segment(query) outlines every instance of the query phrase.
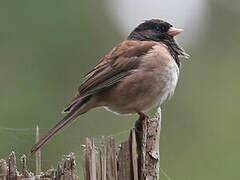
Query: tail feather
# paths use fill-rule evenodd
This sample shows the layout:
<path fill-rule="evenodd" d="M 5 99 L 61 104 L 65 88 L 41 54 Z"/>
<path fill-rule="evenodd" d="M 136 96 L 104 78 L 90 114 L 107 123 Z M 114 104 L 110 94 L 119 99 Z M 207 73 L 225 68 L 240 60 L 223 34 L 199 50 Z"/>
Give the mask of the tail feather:
<path fill-rule="evenodd" d="M 69 112 L 69 113 L 64 116 L 51 130 L 43 137 L 31 148 L 30 153 L 31 155 L 37 151 L 39 149 L 45 144 L 46 144 L 51 137 L 61 130 L 67 125 L 71 123 L 73 121 L 80 115 L 86 112 L 87 111 L 85 108 L 81 108 L 90 98 L 91 97 L 86 97 L 82 99 L 81 99 L 77 102 L 75 102 L 73 106 Z"/>
<path fill-rule="evenodd" d="M 62 112 L 62 114 L 65 114 L 71 112 L 71 111 L 76 104 L 80 101 L 83 101 L 83 103 L 88 100 L 87 97 L 84 98 L 80 96 L 75 97 L 74 99 L 72 99 L 70 103 L 66 105 Z"/>

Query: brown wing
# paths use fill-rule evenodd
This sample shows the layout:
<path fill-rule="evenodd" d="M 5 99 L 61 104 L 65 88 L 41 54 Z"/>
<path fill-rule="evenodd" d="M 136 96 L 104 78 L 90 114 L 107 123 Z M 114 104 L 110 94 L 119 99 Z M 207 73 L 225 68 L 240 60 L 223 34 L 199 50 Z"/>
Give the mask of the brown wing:
<path fill-rule="evenodd" d="M 73 99 L 69 105 L 65 108 L 64 112 L 70 108 L 80 99 L 84 97 L 89 96 L 102 91 L 107 88 L 110 87 L 118 82 L 123 78 L 129 74 L 131 69 L 137 68 L 139 61 L 139 57 L 147 53 L 157 42 L 145 41 L 130 41 L 128 40 L 121 43 L 112 50 L 109 54 L 99 61 L 99 63 L 95 66 L 93 70 L 88 73 L 85 77 L 87 79 L 83 83 L 79 88 L 77 97 Z"/>
<path fill-rule="evenodd" d="M 124 41 L 116 47 L 96 65 L 96 67 L 85 76 L 87 78 L 85 82 L 79 87 L 79 95 L 83 96 L 87 95 L 95 89 L 99 87 L 102 87 L 109 86 L 109 84 L 113 84 L 117 82 L 124 77 L 129 73 L 129 70 L 133 69 L 138 65 L 139 61 L 138 62 L 139 57 L 145 54 L 156 44 L 155 42 L 145 41 Z"/>

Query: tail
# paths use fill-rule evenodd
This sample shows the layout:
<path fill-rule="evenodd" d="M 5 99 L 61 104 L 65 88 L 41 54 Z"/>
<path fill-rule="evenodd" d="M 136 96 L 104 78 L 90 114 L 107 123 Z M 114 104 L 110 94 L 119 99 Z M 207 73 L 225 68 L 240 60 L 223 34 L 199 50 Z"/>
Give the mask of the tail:
<path fill-rule="evenodd" d="M 77 102 L 73 102 L 73 105 L 71 106 L 71 110 L 67 112 L 67 115 L 62 118 L 51 130 L 43 137 L 32 147 L 30 151 L 30 155 L 31 155 L 37 151 L 39 149 L 45 144 L 46 144 L 51 137 L 61 130 L 67 125 L 71 123 L 73 121 L 80 115 L 86 113 L 88 109 L 83 106 L 88 100 L 89 102 L 90 96 L 83 98 L 78 100 Z"/>

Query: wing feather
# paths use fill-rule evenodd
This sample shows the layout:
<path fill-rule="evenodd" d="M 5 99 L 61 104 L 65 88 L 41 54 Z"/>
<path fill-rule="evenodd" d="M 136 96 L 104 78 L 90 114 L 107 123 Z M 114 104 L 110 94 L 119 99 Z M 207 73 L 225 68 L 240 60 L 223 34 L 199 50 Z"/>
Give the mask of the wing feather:
<path fill-rule="evenodd" d="M 121 43 L 112 50 L 108 55 L 101 59 L 97 65 L 90 72 L 85 75 L 85 80 L 78 90 L 78 95 L 68 104 L 66 108 L 71 106 L 82 98 L 93 95 L 93 94 L 98 93 L 112 86 L 120 81 L 129 74 L 131 70 L 135 69 L 138 65 L 140 61 L 140 57 L 147 53 L 157 42 L 145 41 L 134 41 L 128 40 Z"/>

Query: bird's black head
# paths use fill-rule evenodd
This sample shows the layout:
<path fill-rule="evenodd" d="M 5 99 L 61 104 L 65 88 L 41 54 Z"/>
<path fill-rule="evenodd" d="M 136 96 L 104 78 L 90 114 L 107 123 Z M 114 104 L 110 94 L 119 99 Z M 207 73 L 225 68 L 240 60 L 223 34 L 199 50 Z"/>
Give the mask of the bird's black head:
<path fill-rule="evenodd" d="M 153 20 L 148 20 L 136 27 L 131 33 L 128 37 L 129 40 L 134 40 L 149 41 L 162 41 L 166 39 L 173 39 L 173 35 L 169 34 L 168 32 L 172 27 L 172 25 L 164 21 L 156 19 L 151 19 Z M 180 28 L 179 31 L 181 31 Z"/>
<path fill-rule="evenodd" d="M 175 28 L 170 24 L 169 23 L 162 20 L 156 19 L 151 19 L 153 20 L 148 20 L 142 23 L 135 28 L 130 34 L 127 39 L 130 40 L 148 41 L 152 41 L 161 42 L 165 44 L 168 47 L 171 54 L 174 58 L 178 65 L 180 64 L 179 61 L 178 56 L 182 56 L 186 57 L 190 56 L 175 42 L 174 36 L 178 35 L 179 34 L 184 30 L 176 28 Z"/>

